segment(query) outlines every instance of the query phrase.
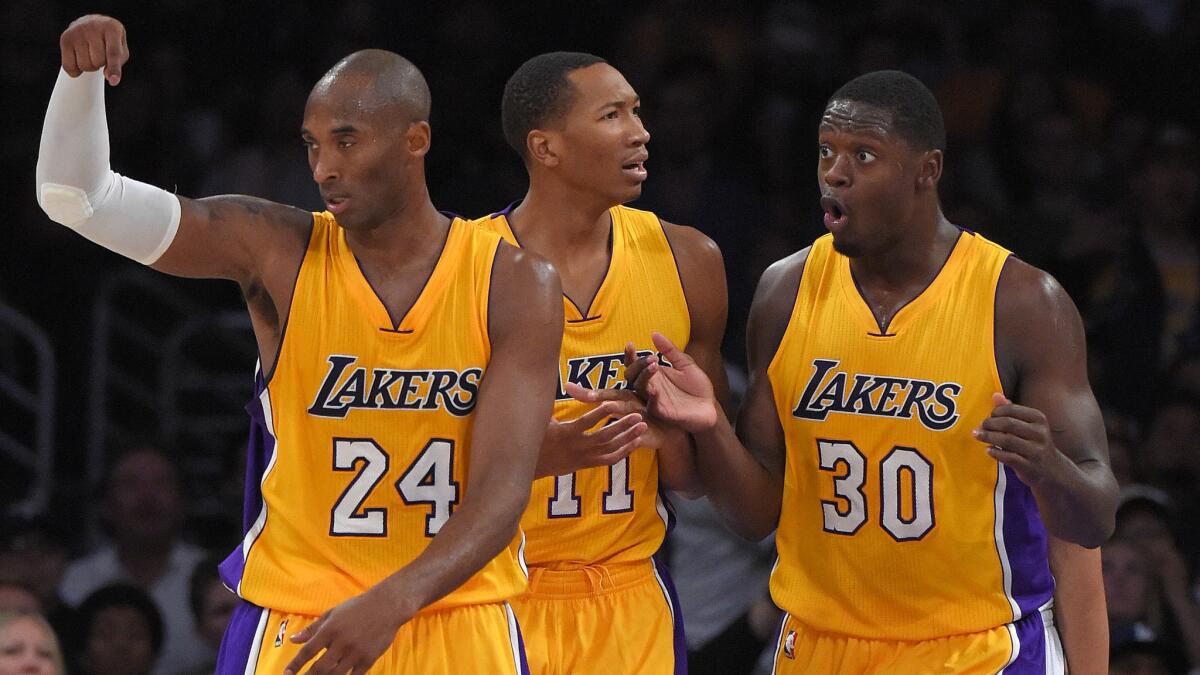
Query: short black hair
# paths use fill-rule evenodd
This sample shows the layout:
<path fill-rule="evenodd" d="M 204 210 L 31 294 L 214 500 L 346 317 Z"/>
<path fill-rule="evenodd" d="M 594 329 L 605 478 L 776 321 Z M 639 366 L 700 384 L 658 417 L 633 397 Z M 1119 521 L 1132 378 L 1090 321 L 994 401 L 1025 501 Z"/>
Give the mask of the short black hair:
<path fill-rule="evenodd" d="M 849 81 L 836 91 L 827 101 L 826 108 L 835 101 L 854 101 L 873 105 L 888 111 L 892 114 L 895 127 L 905 141 L 914 147 L 923 150 L 934 149 L 945 150 L 946 136 L 942 112 L 932 92 L 918 79 L 904 72 L 895 70 L 882 70 L 861 75 Z"/>
<path fill-rule="evenodd" d="M 503 93 L 501 114 L 503 131 L 507 142 L 523 159 L 527 159 L 526 143 L 529 132 L 560 119 L 570 107 L 574 97 L 574 89 L 568 78 L 569 72 L 600 63 L 608 63 L 602 58 L 585 52 L 547 52 L 524 62 L 508 80 Z"/>
<path fill-rule="evenodd" d="M 151 596 L 139 587 L 123 583 L 115 583 L 96 590 L 85 598 L 76 611 L 75 625 L 78 632 L 77 643 L 82 651 L 91 636 L 97 617 L 103 610 L 113 607 L 130 607 L 141 615 L 149 628 L 152 652 L 156 659 L 161 653 L 165 637 L 162 615 Z"/>

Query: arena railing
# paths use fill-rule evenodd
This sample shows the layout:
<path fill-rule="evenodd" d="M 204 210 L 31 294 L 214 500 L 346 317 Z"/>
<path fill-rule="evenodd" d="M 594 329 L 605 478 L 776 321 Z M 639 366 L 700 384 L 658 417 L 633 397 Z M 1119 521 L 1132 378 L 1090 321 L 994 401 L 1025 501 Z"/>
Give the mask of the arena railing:
<path fill-rule="evenodd" d="M 7 430 L 0 428 L 0 453 L 29 470 L 33 477 L 28 493 L 12 506 L 13 515 L 30 517 L 43 511 L 48 504 L 53 486 L 55 410 L 57 363 L 52 346 L 45 332 L 30 319 L 7 305 L 0 303 L 0 326 L 24 345 L 16 344 L 13 350 L 28 351 L 32 356 L 32 364 L 19 356 L 10 360 L 0 360 L 0 392 L 9 402 L 5 414 L 14 416 L 25 415 L 31 419 L 32 425 L 14 425 Z M 28 427 L 24 434 L 15 430 L 15 426 Z"/>

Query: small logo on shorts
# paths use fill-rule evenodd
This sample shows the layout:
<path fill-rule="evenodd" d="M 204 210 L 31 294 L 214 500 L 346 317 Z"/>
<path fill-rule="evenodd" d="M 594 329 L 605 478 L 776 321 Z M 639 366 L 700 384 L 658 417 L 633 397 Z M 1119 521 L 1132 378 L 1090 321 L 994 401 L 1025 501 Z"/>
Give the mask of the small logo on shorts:
<path fill-rule="evenodd" d="M 790 659 L 794 659 L 795 655 L 794 648 L 795 648 L 796 632 L 790 629 L 783 643 L 783 651 L 785 656 Z"/>
<path fill-rule="evenodd" d="M 277 648 L 282 646 L 288 622 L 285 618 L 280 624 L 275 640 L 274 645 Z"/>

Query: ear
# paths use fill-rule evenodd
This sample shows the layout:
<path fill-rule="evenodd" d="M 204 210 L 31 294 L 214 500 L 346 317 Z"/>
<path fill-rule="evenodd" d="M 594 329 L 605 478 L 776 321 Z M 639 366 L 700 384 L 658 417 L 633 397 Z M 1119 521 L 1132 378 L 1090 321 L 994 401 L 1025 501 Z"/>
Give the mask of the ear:
<path fill-rule="evenodd" d="M 942 173 L 944 155 L 942 150 L 934 149 L 922 153 L 919 160 L 917 175 L 917 191 L 926 191 L 936 189 Z"/>
<path fill-rule="evenodd" d="M 526 147 L 529 164 L 538 164 L 548 167 L 553 167 L 559 165 L 560 159 L 555 149 L 557 136 L 552 132 L 535 129 L 528 132 Z"/>
<path fill-rule="evenodd" d="M 408 149 L 410 153 L 416 156 L 423 157 L 428 153 L 431 143 L 431 128 L 428 122 L 424 121 L 411 123 L 405 133 Z"/>

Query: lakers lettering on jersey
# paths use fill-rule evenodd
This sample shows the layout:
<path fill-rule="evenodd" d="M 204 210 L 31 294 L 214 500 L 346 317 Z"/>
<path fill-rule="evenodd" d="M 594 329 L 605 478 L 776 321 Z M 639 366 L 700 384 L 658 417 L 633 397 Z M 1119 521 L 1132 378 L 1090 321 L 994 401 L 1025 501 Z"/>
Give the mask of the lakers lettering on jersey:
<path fill-rule="evenodd" d="M 611 256 L 608 271 L 590 307 L 580 308 L 564 296 L 565 324 L 554 415 L 557 420 L 575 419 L 589 408 L 565 393 L 564 382 L 573 382 L 587 388 L 607 388 L 622 384 L 624 346 L 632 341 L 640 354 L 652 353 L 651 333 L 658 330 L 683 348 L 690 336 L 690 317 L 675 261 L 660 220 L 652 213 L 621 206 L 611 208 Z M 564 476 L 546 477 L 535 481 L 522 524 L 527 540 L 525 555 L 529 564 L 552 569 L 573 569 L 591 565 L 646 560 L 660 548 L 671 517 L 659 490 L 656 453 L 641 447 L 613 466 L 588 468 Z M 474 222 L 481 228 L 498 234 L 514 245 L 521 245 L 507 220 L 512 208 Z"/>
<path fill-rule="evenodd" d="M 248 455 L 245 539 L 221 566 L 223 581 L 248 602 L 288 613 L 317 615 L 372 586 L 419 556 L 464 498 L 471 460 L 472 413 L 490 355 L 487 314 L 492 265 L 501 238 L 456 218 L 452 222 L 438 262 L 408 314 L 396 326 L 357 265 L 343 230 L 329 213 L 318 213 L 298 277 L 273 373 L 257 373 L 257 397 L 248 407 L 252 417 L 251 447 Z M 519 534 L 504 551 L 455 591 L 426 608 L 425 612 L 461 605 L 502 601 L 523 592 L 526 582 Z"/>
<path fill-rule="evenodd" d="M 936 279 L 882 329 L 855 285 L 848 259 L 834 250 L 829 234 L 815 241 L 807 258 L 790 322 L 768 372 L 786 441 L 785 489 L 777 540 L 779 559 L 770 581 L 773 598 L 799 622 L 819 631 L 879 640 L 923 640 L 996 628 L 1036 612 L 1050 600 L 1054 589 L 1046 558 L 1046 535 L 1031 492 L 1010 470 L 989 457 L 970 433 L 992 412 L 991 394 L 1002 391 L 994 351 L 994 303 L 998 279 L 1009 252 L 976 234 L 964 230 Z"/>

